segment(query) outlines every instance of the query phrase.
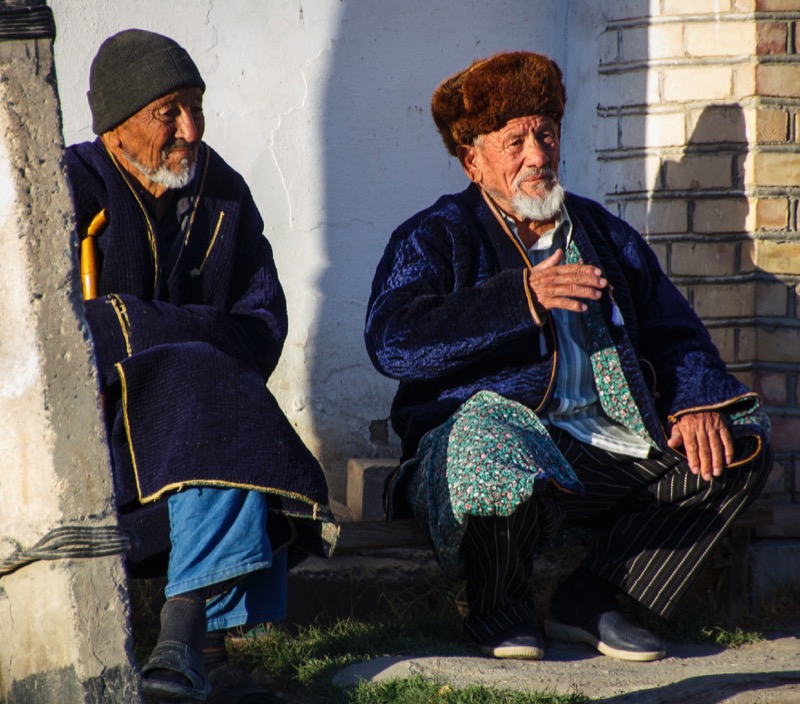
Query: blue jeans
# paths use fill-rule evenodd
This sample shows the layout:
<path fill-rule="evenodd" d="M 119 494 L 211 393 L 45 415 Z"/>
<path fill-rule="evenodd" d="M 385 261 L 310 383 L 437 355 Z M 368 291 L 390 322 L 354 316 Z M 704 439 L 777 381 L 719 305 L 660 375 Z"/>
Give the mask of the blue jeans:
<path fill-rule="evenodd" d="M 286 612 L 287 550 L 273 554 L 267 531 L 267 496 L 261 492 L 230 488 L 197 487 L 183 490 L 168 497 L 171 547 L 165 593 L 167 598 L 240 577 L 231 589 L 207 602 L 208 631 L 283 620 Z"/>

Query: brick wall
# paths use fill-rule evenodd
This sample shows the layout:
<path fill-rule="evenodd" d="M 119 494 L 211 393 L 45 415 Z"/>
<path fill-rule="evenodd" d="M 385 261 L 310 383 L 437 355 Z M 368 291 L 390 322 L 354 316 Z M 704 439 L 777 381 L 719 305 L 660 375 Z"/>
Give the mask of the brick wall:
<path fill-rule="evenodd" d="M 762 394 L 773 424 L 776 463 L 767 491 L 776 503 L 776 524 L 760 532 L 764 536 L 800 538 L 800 238 L 798 234 L 800 183 L 800 0 L 653 0 L 649 2 L 607 1 L 599 71 L 601 78 L 598 144 L 608 206 L 645 234 L 664 267 L 705 322 L 731 371 Z"/>

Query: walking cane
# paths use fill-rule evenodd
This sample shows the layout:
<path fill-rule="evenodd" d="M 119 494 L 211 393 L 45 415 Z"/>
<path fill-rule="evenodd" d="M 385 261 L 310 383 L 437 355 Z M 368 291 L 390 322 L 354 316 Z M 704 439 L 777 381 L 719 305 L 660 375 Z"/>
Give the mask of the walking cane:
<path fill-rule="evenodd" d="M 96 297 L 99 277 L 98 262 L 98 249 L 97 238 L 103 231 L 108 223 L 108 219 L 106 209 L 101 209 L 93 219 L 89 225 L 80 243 L 80 267 L 83 297 L 85 301 Z"/>
<path fill-rule="evenodd" d="M 85 301 L 96 298 L 99 278 L 98 255 L 98 246 L 97 239 L 103 231 L 108 223 L 107 213 L 106 209 L 102 209 L 93 218 L 80 242 L 80 269 L 83 297 Z M 107 420 L 108 411 L 106 407 L 105 394 L 100 393 L 100 403 L 103 416 Z"/>

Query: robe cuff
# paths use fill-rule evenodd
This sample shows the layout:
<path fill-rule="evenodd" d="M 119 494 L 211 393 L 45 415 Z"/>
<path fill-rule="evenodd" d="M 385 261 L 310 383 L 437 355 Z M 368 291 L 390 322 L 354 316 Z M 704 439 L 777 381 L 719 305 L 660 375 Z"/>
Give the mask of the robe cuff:
<path fill-rule="evenodd" d="M 770 427 L 769 417 L 759 409 L 761 402 L 760 397 L 755 392 L 751 392 L 719 403 L 684 409 L 668 416 L 669 424 L 673 425 L 682 417 L 691 413 L 706 412 L 719 412 L 727 415 L 731 424 L 730 431 L 734 439 L 750 438 L 755 441 L 753 450 L 748 456 L 736 456 L 728 468 L 738 467 L 753 461 L 763 450 L 769 439 Z M 686 456 L 679 452 L 680 456 Z"/>
<path fill-rule="evenodd" d="M 85 317 L 92 336 L 95 361 L 103 389 L 115 383 L 119 380 L 115 365 L 130 355 L 130 346 L 128 336 L 125 310 L 117 296 L 109 295 L 89 300 L 84 302 Z"/>
<path fill-rule="evenodd" d="M 740 417 L 746 416 L 755 412 L 761 404 L 760 397 L 754 392 L 750 392 L 718 403 L 685 408 L 668 415 L 668 419 L 671 425 L 674 425 L 680 417 L 693 413 L 708 412 L 716 412 L 727 413 L 733 419 Z"/>

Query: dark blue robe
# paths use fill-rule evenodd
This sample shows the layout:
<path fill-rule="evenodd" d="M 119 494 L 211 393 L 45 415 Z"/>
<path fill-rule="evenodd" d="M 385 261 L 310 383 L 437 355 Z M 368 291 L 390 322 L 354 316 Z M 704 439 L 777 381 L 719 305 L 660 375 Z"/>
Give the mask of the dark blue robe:
<path fill-rule="evenodd" d="M 98 140 L 68 148 L 66 158 L 78 229 L 82 231 L 101 209 L 106 208 L 110 222 L 99 238 L 100 272 L 98 297 L 85 303 L 85 314 L 92 336 L 100 381 L 108 412 L 109 434 L 117 503 L 124 513 L 152 503 L 168 492 L 193 484 L 252 489 L 268 492 L 270 510 L 291 517 L 330 521 L 327 486 L 321 467 L 297 435 L 265 385 L 278 361 L 287 331 L 286 303 L 260 216 L 245 181 L 212 150 L 203 144 L 194 183 L 176 194 L 189 199 L 182 240 L 168 266 L 166 246 L 157 235 L 157 227 L 132 183 Z"/>
<path fill-rule="evenodd" d="M 457 408 L 479 390 L 490 390 L 544 414 L 553 395 L 558 361 L 557 338 L 549 316 L 538 326 L 530 312 L 529 262 L 523 249 L 501 226 L 475 184 L 458 194 L 445 196 L 401 225 L 392 235 L 376 271 L 367 313 L 365 336 L 367 350 L 376 369 L 400 382 L 392 407 L 392 424 L 402 441 L 403 459 L 413 457 L 422 435 L 447 420 Z M 668 426 L 674 417 L 694 410 L 722 410 L 732 418 L 734 435 L 753 435 L 766 440 L 767 418 L 756 411 L 761 401 L 728 372 L 704 326 L 681 294 L 664 274 L 653 251 L 635 230 L 595 202 L 568 193 L 565 202 L 574 229 L 569 258 L 600 267 L 611 285 L 595 309 L 594 324 L 586 326 L 589 353 L 605 360 L 618 383 L 601 402 L 606 413 L 665 451 Z"/>

